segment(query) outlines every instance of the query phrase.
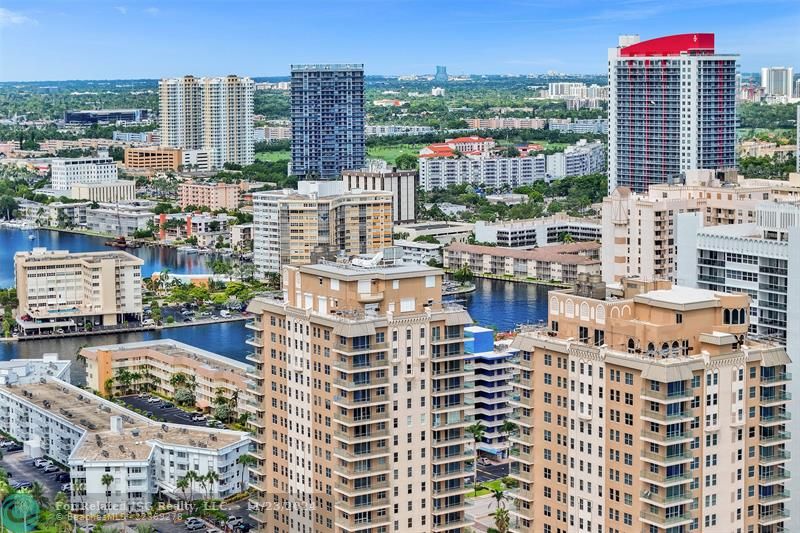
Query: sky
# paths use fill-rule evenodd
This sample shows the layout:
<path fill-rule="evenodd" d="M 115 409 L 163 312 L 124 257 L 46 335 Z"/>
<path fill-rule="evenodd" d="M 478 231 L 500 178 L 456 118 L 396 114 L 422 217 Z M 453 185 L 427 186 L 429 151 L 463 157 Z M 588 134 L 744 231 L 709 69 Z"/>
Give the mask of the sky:
<path fill-rule="evenodd" d="M 639 33 L 643 39 L 678 33 L 715 32 L 718 52 L 739 53 L 742 72 L 754 72 L 763 66 L 792 65 L 800 71 L 800 0 L 269 0 L 0 0 L 0 81 L 157 78 L 187 74 L 210 75 L 287 76 L 290 63 L 364 62 L 367 74 L 433 73 L 436 65 L 446 65 L 450 74 L 523 74 L 555 71 L 569 73 L 602 73 L 606 71 L 607 49 L 616 45 L 618 34 Z"/>

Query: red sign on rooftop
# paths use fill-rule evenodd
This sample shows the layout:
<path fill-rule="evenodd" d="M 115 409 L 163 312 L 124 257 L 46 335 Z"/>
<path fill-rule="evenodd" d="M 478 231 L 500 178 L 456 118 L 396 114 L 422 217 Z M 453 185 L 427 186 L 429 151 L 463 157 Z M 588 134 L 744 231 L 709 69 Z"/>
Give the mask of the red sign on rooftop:
<path fill-rule="evenodd" d="M 624 57 L 647 56 L 670 56 L 679 55 L 682 53 L 707 55 L 714 53 L 715 42 L 715 37 L 713 33 L 696 33 L 694 34 L 683 34 L 661 37 L 644 41 L 625 47 L 620 50 L 620 56 Z"/>

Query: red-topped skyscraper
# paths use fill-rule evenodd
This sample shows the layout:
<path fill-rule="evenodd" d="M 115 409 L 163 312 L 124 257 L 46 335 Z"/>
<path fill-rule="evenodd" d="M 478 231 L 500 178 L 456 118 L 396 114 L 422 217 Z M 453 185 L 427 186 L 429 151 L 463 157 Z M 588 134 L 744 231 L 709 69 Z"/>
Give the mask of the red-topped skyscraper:
<path fill-rule="evenodd" d="M 735 144 L 737 123 L 736 106 L 736 85 L 737 55 L 716 53 L 713 33 L 692 33 L 663 37 L 642 41 L 635 35 L 620 36 L 618 47 L 609 49 L 608 71 L 610 90 L 609 121 L 609 191 L 622 185 L 638 192 L 646 191 L 651 184 L 665 183 L 675 179 L 685 170 L 736 168 Z"/>

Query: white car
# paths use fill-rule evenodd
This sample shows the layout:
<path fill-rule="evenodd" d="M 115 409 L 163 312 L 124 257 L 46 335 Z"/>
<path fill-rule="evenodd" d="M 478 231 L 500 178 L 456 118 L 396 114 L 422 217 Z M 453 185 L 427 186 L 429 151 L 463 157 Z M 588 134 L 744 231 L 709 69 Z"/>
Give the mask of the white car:
<path fill-rule="evenodd" d="M 230 516 L 226 522 L 226 526 L 230 528 L 231 528 L 235 527 L 238 523 L 242 522 L 242 517 Z"/>
<path fill-rule="evenodd" d="M 197 415 L 193 415 L 191 418 L 192 421 L 203 421 L 207 418 L 205 416 L 200 414 L 195 414 Z"/>
<path fill-rule="evenodd" d="M 147 399 L 148 404 L 149 403 L 157 403 L 161 401 L 161 399 L 157 397 L 151 397 Z"/>

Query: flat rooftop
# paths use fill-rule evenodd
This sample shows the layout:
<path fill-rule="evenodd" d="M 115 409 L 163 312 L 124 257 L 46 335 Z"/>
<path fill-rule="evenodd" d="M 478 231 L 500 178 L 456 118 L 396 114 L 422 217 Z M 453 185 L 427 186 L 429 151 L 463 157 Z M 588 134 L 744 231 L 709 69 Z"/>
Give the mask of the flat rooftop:
<path fill-rule="evenodd" d="M 711 290 L 687 287 L 674 285 L 671 289 L 658 290 L 654 290 L 635 296 L 636 299 L 643 300 L 647 303 L 658 303 L 678 305 L 683 305 L 715 302 L 719 300 L 720 293 Z"/>
<path fill-rule="evenodd" d="M 410 263 L 398 263 L 364 267 L 355 265 L 348 263 L 341 263 L 325 262 L 312 265 L 308 265 L 299 267 L 301 272 L 313 274 L 324 274 L 340 278 L 357 278 L 362 277 L 373 278 L 377 276 L 390 278 L 399 277 L 415 277 L 423 275 L 430 275 L 441 274 L 442 270 L 429 266 Z"/>
<path fill-rule="evenodd" d="M 220 366 L 233 367 L 242 371 L 251 370 L 252 366 L 230 358 L 175 340 L 165 339 L 144 341 L 107 345 L 86 347 L 82 349 L 80 353 L 88 353 L 101 351 L 122 352 L 136 350 L 150 350 L 174 357 L 185 357 L 199 362 L 214 370 Z"/>
<path fill-rule="evenodd" d="M 399 225 L 395 228 L 403 228 L 417 230 L 417 231 L 434 230 L 451 229 L 466 230 L 471 229 L 474 225 L 467 223 L 431 222 L 433 223 L 418 223 Z"/>
<path fill-rule="evenodd" d="M 28 262 L 36 261 L 69 260 L 84 260 L 90 262 L 98 262 L 107 259 L 123 260 L 143 264 L 143 260 L 127 252 L 115 250 L 91 252 L 70 252 L 66 250 L 49 250 L 46 248 L 34 248 L 31 252 L 21 251 L 15 253 L 15 258 L 21 258 Z"/>
<path fill-rule="evenodd" d="M 158 423 L 79 388 L 52 378 L 44 378 L 43 382 L 28 384 L 23 387 L 0 386 L 1 390 L 51 413 L 65 422 L 81 427 L 86 434 L 69 459 L 90 460 L 130 460 L 134 458 L 144 460 L 149 456 L 155 440 L 166 444 L 215 449 L 221 449 L 246 438 L 246 433 L 191 426 Z M 112 430 L 111 419 L 114 415 L 122 418 L 123 428 L 122 434 Z"/>

